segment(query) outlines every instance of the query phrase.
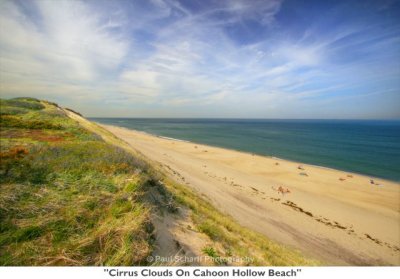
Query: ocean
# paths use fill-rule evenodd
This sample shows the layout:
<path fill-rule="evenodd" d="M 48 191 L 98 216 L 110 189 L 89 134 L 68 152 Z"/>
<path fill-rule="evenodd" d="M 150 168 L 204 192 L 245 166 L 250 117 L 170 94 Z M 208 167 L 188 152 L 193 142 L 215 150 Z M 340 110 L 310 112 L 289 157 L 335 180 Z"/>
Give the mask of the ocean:
<path fill-rule="evenodd" d="M 396 120 L 390 121 L 372 120 L 292 120 L 226 119 L 159 119 L 115 118 L 90 118 L 96 122 L 143 131 L 151 134 L 215 146 L 295 161 L 383 178 L 400 182 L 400 121 Z"/>

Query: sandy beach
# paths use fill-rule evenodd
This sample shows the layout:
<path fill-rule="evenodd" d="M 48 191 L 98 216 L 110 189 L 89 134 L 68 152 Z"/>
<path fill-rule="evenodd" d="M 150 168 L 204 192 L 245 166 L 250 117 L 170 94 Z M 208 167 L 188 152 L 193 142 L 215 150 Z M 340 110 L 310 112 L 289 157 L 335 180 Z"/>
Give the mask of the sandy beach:
<path fill-rule="evenodd" d="M 230 215 L 241 224 L 261 233 L 275 241 L 300 250 L 304 254 L 315 258 L 327 265 L 400 265 L 400 184 L 398 183 L 347 172 L 314 166 L 199 144 L 158 137 L 141 132 L 113 126 L 101 125 L 153 161 L 158 163 L 176 180 L 192 188 L 211 202 L 221 211 Z"/>

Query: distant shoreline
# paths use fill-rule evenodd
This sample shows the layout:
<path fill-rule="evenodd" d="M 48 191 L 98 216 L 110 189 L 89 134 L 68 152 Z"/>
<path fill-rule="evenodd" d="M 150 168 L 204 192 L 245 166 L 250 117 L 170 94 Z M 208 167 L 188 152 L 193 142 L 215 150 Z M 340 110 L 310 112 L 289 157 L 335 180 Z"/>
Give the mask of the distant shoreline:
<path fill-rule="evenodd" d="M 196 144 L 228 150 L 239 152 L 246 154 L 264 157 L 283 161 L 290 162 L 295 164 L 314 167 L 327 170 L 340 171 L 355 175 L 363 176 L 369 179 L 385 181 L 395 183 L 399 183 L 400 181 L 389 179 L 375 175 L 370 175 L 365 173 L 355 172 L 354 171 L 337 168 L 318 165 L 314 164 L 306 163 L 279 157 L 275 156 L 262 154 L 254 152 L 250 152 L 238 149 L 228 148 L 221 146 L 205 144 L 200 142 L 193 141 L 180 139 L 171 137 L 168 137 L 156 134 L 150 133 L 149 132 L 126 127 L 115 124 L 111 125 L 98 122 L 91 120 L 100 125 L 113 126 L 129 130 L 147 135 L 152 136 L 163 139 L 179 142 L 191 143 Z"/>
<path fill-rule="evenodd" d="M 126 120 L 133 120 L 131 119 L 138 120 L 178 120 L 176 121 L 185 120 L 211 120 L 232 121 L 236 121 L 240 120 L 245 121 L 311 121 L 309 122 L 316 121 L 330 121 L 359 122 L 357 121 L 364 122 L 374 121 L 379 122 L 400 122 L 400 118 L 388 119 L 333 119 L 335 118 L 330 119 L 326 119 L 320 118 L 322 119 L 300 118 L 299 119 L 293 118 L 294 119 L 286 118 L 205 118 L 175 117 L 134 117 L 100 117 L 84 116 L 91 121 L 96 122 L 96 119 L 103 119 Z"/>

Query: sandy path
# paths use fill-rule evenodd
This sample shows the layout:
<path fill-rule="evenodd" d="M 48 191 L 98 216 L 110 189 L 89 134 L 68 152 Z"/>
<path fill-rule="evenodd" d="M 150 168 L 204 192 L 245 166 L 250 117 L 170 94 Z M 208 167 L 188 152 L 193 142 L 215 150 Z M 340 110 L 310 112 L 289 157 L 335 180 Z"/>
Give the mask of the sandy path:
<path fill-rule="evenodd" d="M 153 136 L 140 132 L 112 126 L 101 125 L 130 144 L 149 158 L 160 163 L 173 177 L 193 188 L 206 197 L 222 211 L 231 215 L 241 224 L 262 233 L 272 239 L 295 248 L 330 265 L 400 265 L 400 184 L 380 179 L 374 179 L 380 186 L 370 184 L 370 177 L 302 164 L 303 170 L 299 169 L 298 163 L 198 144 L 178 141 Z M 280 194 L 276 190 L 280 186 L 291 191 L 286 194 Z M 308 176 L 300 175 L 305 172 Z"/>

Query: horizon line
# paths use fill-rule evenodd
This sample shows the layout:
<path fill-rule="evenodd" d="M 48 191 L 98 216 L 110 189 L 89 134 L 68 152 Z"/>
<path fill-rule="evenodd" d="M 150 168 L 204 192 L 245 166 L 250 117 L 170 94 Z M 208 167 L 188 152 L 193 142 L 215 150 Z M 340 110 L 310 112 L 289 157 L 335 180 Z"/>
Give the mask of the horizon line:
<path fill-rule="evenodd" d="M 93 119 L 97 118 L 114 119 L 175 119 L 177 120 L 182 119 L 205 120 L 328 120 L 326 121 L 333 120 L 348 120 L 353 121 L 351 120 L 364 121 L 400 121 L 400 118 L 247 118 L 225 117 L 123 117 L 113 116 L 109 117 L 103 116 L 83 116 L 86 118 Z"/>

